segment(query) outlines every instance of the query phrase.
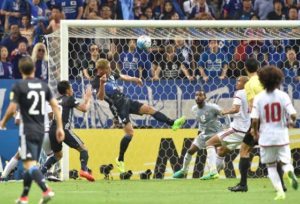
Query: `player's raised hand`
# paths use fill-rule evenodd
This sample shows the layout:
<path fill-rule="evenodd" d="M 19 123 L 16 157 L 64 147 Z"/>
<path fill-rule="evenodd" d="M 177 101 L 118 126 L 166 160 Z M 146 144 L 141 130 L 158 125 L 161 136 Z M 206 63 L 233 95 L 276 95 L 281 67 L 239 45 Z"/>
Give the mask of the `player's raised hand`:
<path fill-rule="evenodd" d="M 56 132 L 56 136 L 57 142 L 62 143 L 60 142 L 64 141 L 65 137 L 65 134 L 63 129 L 61 128 L 57 128 Z"/>
<path fill-rule="evenodd" d="M 107 80 L 107 77 L 105 73 L 100 79 L 100 84 L 104 84 Z"/>
<path fill-rule="evenodd" d="M 135 83 L 140 86 L 144 85 L 143 84 L 143 81 L 139 78 L 135 78 Z"/>

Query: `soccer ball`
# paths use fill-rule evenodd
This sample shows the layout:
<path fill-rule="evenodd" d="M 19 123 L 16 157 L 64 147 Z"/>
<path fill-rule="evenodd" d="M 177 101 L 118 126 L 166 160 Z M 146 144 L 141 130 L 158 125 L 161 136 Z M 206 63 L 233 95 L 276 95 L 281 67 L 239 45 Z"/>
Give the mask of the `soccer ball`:
<path fill-rule="evenodd" d="M 141 36 L 137 39 L 137 47 L 142 50 L 146 50 L 151 47 L 151 38 L 148 36 L 143 35 Z"/>

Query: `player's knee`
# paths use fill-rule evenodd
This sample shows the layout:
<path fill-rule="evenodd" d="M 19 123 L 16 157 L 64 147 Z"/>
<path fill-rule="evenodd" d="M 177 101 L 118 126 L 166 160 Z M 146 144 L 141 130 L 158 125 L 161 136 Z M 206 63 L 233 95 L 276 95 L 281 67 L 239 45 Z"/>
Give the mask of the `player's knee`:
<path fill-rule="evenodd" d="M 60 159 L 64 156 L 63 155 L 62 151 L 58 152 L 57 153 L 56 151 L 55 156 L 57 160 L 57 161 L 62 160 Z"/>

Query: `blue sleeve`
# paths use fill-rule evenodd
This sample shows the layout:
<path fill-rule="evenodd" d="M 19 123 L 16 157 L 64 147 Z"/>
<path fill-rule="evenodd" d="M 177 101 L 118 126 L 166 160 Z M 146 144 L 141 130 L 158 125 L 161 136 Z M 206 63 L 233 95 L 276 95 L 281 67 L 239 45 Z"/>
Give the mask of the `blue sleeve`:
<path fill-rule="evenodd" d="M 177 1 L 178 0 L 173 0 L 172 2 L 174 9 L 178 14 L 180 19 L 182 20 L 185 19 L 185 16 L 180 6 Z"/>
<path fill-rule="evenodd" d="M 2 9 L 6 11 L 12 11 L 10 9 L 11 5 L 10 7 L 10 1 L 8 0 L 6 0 L 3 2 Z"/>
<path fill-rule="evenodd" d="M 78 7 L 83 7 L 83 0 L 77 0 L 77 3 Z"/>

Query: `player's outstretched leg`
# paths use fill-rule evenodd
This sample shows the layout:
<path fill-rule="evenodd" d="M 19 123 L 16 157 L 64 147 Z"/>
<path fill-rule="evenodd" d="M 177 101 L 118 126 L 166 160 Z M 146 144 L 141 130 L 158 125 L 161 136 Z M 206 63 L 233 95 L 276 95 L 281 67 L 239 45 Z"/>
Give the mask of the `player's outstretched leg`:
<path fill-rule="evenodd" d="M 18 163 L 19 159 L 19 153 L 16 153 L 10 160 L 6 165 L 1 175 L 1 180 L 5 180 L 11 172 L 14 168 L 15 169 Z"/>
<path fill-rule="evenodd" d="M 180 128 L 185 124 L 186 120 L 187 119 L 183 116 L 175 120 L 175 121 L 171 119 L 161 112 L 159 111 L 157 111 L 152 107 L 146 104 L 144 104 L 140 107 L 139 112 L 141 114 L 145 114 L 152 115 L 156 120 L 167 124 L 172 127 L 173 130 L 175 131 Z"/>
<path fill-rule="evenodd" d="M 132 139 L 132 136 L 130 135 L 125 135 L 122 139 L 120 143 L 120 147 L 118 159 L 117 157 L 116 162 L 117 167 L 120 172 L 120 173 L 124 173 L 125 171 L 124 156 L 127 149 Z"/>
<path fill-rule="evenodd" d="M 16 201 L 17 204 L 27 204 L 29 202 L 28 195 L 31 187 L 32 181 L 32 179 L 28 170 L 27 169 L 24 173 L 23 180 L 23 191 L 20 198 L 17 200 Z"/>
<path fill-rule="evenodd" d="M 277 163 L 273 163 L 271 164 L 267 164 L 268 174 L 268 176 L 272 183 L 276 191 L 277 192 L 275 197 L 274 200 L 281 200 L 285 199 L 285 194 L 283 190 L 279 175 L 277 169 Z"/>
<path fill-rule="evenodd" d="M 190 162 L 191 162 L 192 156 L 197 150 L 198 152 L 198 147 L 196 145 L 192 144 L 190 148 L 187 151 L 184 157 L 183 165 L 182 169 L 181 169 L 173 174 L 173 178 L 179 179 L 180 178 L 186 178 L 187 175 Z"/>

